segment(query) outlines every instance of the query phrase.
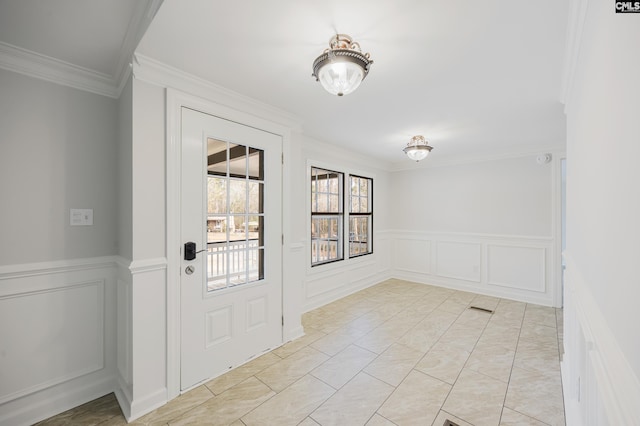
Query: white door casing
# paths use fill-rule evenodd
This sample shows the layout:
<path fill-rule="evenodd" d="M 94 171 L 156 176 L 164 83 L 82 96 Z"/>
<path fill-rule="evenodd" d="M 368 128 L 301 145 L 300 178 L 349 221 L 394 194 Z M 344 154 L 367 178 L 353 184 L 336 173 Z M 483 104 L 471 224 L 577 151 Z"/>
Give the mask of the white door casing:
<path fill-rule="evenodd" d="M 282 191 L 282 168 L 281 164 L 282 140 L 280 136 L 182 107 L 180 211 L 181 223 L 180 233 L 181 243 L 194 242 L 198 253 L 194 260 L 184 260 L 184 246 L 180 264 L 180 282 L 181 318 L 180 389 L 184 391 L 282 343 Z M 208 286 L 207 269 L 207 248 L 207 142 L 213 140 L 233 146 L 242 146 L 262 152 L 264 164 L 262 210 L 259 226 L 263 231 L 259 242 L 261 248 L 240 248 L 247 257 L 238 257 L 237 245 L 228 247 L 226 277 L 230 280 L 229 270 L 232 256 L 248 263 L 249 253 L 264 253 L 261 270 L 248 275 L 241 285 L 218 286 L 216 290 Z M 226 227 L 227 239 L 238 239 L 236 235 Z M 243 226 L 256 226 L 256 222 L 249 222 L 246 214 Z M 194 270 L 190 275 L 186 273 L 187 268 Z"/>

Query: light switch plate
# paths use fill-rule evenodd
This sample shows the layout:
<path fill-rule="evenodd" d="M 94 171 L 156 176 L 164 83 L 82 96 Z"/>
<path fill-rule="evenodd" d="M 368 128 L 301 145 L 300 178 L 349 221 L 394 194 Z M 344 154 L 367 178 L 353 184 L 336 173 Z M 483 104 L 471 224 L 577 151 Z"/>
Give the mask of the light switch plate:
<path fill-rule="evenodd" d="M 70 226 L 93 226 L 93 209 L 70 209 Z"/>

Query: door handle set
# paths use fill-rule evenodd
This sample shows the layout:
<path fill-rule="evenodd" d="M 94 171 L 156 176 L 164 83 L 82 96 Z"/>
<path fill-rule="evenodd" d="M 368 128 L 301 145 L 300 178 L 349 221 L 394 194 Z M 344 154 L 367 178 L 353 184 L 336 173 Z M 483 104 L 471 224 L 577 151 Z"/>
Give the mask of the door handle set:
<path fill-rule="evenodd" d="M 195 242 L 188 242 L 184 244 L 184 260 L 191 261 L 195 259 L 197 254 L 205 251 L 204 249 L 199 251 L 197 251 Z"/>

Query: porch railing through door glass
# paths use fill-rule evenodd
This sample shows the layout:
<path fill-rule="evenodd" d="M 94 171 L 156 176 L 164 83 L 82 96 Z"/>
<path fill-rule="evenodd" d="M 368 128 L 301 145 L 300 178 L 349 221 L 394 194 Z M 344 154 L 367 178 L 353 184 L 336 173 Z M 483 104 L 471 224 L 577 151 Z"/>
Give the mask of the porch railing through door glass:
<path fill-rule="evenodd" d="M 249 239 L 247 240 L 232 242 L 210 242 L 207 246 L 207 268 L 208 274 L 207 279 L 209 291 L 218 290 L 227 287 L 254 281 L 259 280 L 259 260 L 260 252 L 258 239 Z M 227 286 L 227 275 L 230 277 Z"/>

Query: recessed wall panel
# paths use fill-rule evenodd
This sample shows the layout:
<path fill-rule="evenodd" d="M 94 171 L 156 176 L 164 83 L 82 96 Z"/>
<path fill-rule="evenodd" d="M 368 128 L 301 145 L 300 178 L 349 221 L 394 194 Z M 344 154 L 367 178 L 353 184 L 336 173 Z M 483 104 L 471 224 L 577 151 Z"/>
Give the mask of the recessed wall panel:
<path fill-rule="evenodd" d="M 268 316 L 267 314 L 268 306 L 267 299 L 266 295 L 259 297 L 248 301 L 246 305 L 247 323 L 247 331 L 251 331 L 266 325 Z"/>
<path fill-rule="evenodd" d="M 431 241 L 412 239 L 397 239 L 394 246 L 395 250 L 394 257 L 397 269 L 403 270 L 408 272 L 423 273 L 427 274 L 430 273 L 430 255 Z"/>
<path fill-rule="evenodd" d="M 500 245 L 489 245 L 487 249 L 488 257 L 488 283 L 494 285 L 531 291 L 540 292 L 545 292 L 546 288 L 545 279 L 545 249 L 538 247 L 523 247 Z"/>
<path fill-rule="evenodd" d="M 206 340 L 205 345 L 207 349 L 215 345 L 218 345 L 232 338 L 233 322 L 233 306 L 229 305 L 205 313 L 205 320 Z"/>
<path fill-rule="evenodd" d="M 436 273 L 439 276 L 476 282 L 480 282 L 481 278 L 481 252 L 482 246 L 478 243 L 455 242 L 447 241 L 438 241 L 436 245 L 436 256 L 437 260 Z"/>
<path fill-rule="evenodd" d="M 104 368 L 104 281 L 62 287 L 55 289 L 20 294 L 0 298 L 0 323 L 6 325 L 0 328 L 0 404 L 13 399 Z"/>

